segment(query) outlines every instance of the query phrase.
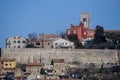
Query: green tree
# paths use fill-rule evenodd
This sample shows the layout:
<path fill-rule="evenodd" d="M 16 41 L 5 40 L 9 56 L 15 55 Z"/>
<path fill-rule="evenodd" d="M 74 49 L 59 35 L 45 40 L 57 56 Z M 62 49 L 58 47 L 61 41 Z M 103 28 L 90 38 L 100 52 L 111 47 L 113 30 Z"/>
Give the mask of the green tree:
<path fill-rule="evenodd" d="M 25 72 L 26 70 L 26 64 L 17 63 L 16 67 L 21 69 L 21 70 Z"/>
<path fill-rule="evenodd" d="M 72 42 L 74 43 L 75 47 L 76 48 L 80 48 L 82 44 L 80 42 L 77 35 L 75 34 L 70 34 L 72 35 L 68 35 L 68 39 Z"/>
<path fill-rule="evenodd" d="M 45 75 L 46 73 L 44 68 L 42 67 L 40 71 L 40 74 Z"/>
<path fill-rule="evenodd" d="M 104 30 L 102 26 L 98 26 L 97 24 L 94 37 L 94 42 L 97 44 L 106 43 L 107 42 L 106 38 L 104 34 Z"/>
<path fill-rule="evenodd" d="M 65 31 L 63 31 L 59 33 L 59 37 L 60 35 L 64 40 L 66 38 L 66 34 Z"/>
<path fill-rule="evenodd" d="M 29 32 L 28 37 L 31 41 L 36 41 L 37 39 L 37 34 L 35 33 L 30 33 Z"/>
<path fill-rule="evenodd" d="M 105 36 L 106 36 L 108 43 L 107 41 L 107 46 L 110 50 L 112 48 L 113 49 L 117 48 L 120 49 L 120 32 L 105 32 Z"/>
<path fill-rule="evenodd" d="M 94 41 L 93 39 L 94 43 L 93 48 L 98 49 L 105 49 L 106 47 L 106 41 L 107 43 L 106 37 L 104 32 L 104 28 L 101 26 L 97 25 L 96 28 L 94 36 Z"/>
<path fill-rule="evenodd" d="M 39 48 L 37 47 L 33 44 L 29 44 L 25 47 L 28 48 Z"/>

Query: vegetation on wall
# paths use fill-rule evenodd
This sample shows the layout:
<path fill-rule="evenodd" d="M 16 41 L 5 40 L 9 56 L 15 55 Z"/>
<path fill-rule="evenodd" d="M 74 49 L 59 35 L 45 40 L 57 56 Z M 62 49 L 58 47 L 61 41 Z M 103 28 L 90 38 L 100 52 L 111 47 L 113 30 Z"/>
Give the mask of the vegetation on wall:
<path fill-rule="evenodd" d="M 75 34 L 70 34 L 72 35 L 68 35 L 68 39 L 72 42 L 74 43 L 75 47 L 76 48 L 80 48 L 82 45 L 79 40 L 77 35 Z"/>
<path fill-rule="evenodd" d="M 40 73 L 40 74 L 45 75 L 46 73 L 44 68 L 41 68 Z"/>

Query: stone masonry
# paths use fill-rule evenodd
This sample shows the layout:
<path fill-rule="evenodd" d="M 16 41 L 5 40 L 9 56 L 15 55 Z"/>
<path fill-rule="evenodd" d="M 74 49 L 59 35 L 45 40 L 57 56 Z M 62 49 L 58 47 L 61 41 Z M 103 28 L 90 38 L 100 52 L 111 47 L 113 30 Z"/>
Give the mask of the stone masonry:
<path fill-rule="evenodd" d="M 50 64 L 52 59 L 65 59 L 65 62 L 68 63 L 76 62 L 76 61 L 81 63 L 84 64 L 89 63 L 87 64 L 92 63 L 98 64 L 107 63 L 118 63 L 118 51 L 116 50 L 110 50 L 104 49 L 104 50 L 88 49 L 48 49 L 32 48 L 21 48 L 23 49 L 17 48 L 19 49 L 11 48 L 5 48 L 1 49 L 1 57 L 6 58 L 16 58 L 17 62 L 20 63 L 26 63 L 39 62 L 47 64 Z"/>

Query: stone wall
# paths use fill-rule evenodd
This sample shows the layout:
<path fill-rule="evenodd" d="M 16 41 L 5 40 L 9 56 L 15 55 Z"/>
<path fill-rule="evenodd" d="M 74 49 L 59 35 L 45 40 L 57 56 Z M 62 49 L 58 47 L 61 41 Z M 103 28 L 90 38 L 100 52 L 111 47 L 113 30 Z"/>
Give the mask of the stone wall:
<path fill-rule="evenodd" d="M 4 48 L 2 49 L 1 50 L 1 56 L 5 58 L 9 57 L 10 58 L 16 58 L 17 62 L 20 63 L 25 63 L 40 62 L 47 64 L 50 64 L 52 59 L 65 59 L 65 61 L 66 63 L 79 62 L 83 64 L 88 63 L 94 63 L 98 64 L 105 63 L 118 63 L 118 51 L 116 50 L 105 50 L 107 49 L 103 50 L 85 49 L 48 49 L 32 48 L 25 48 L 21 49 L 9 48 Z"/>

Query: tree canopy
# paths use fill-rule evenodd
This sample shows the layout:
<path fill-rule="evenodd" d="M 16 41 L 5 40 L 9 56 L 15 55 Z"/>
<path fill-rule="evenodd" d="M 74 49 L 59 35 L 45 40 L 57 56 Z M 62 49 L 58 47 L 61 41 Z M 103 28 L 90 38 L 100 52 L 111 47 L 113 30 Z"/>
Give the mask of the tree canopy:
<path fill-rule="evenodd" d="M 68 35 L 68 39 L 75 44 L 75 48 L 80 48 L 82 44 L 80 42 L 77 35 L 75 34 L 70 34 L 72 35 Z"/>
<path fill-rule="evenodd" d="M 41 67 L 40 74 L 45 75 L 46 73 L 43 67 L 42 69 Z"/>
<path fill-rule="evenodd" d="M 97 25 L 96 28 L 94 36 L 94 42 L 97 44 L 106 43 L 107 42 L 106 37 L 104 34 L 104 30 L 102 26 Z"/>
<path fill-rule="evenodd" d="M 35 33 L 30 33 L 29 32 L 28 37 L 31 41 L 36 41 L 37 39 L 37 34 Z"/>

